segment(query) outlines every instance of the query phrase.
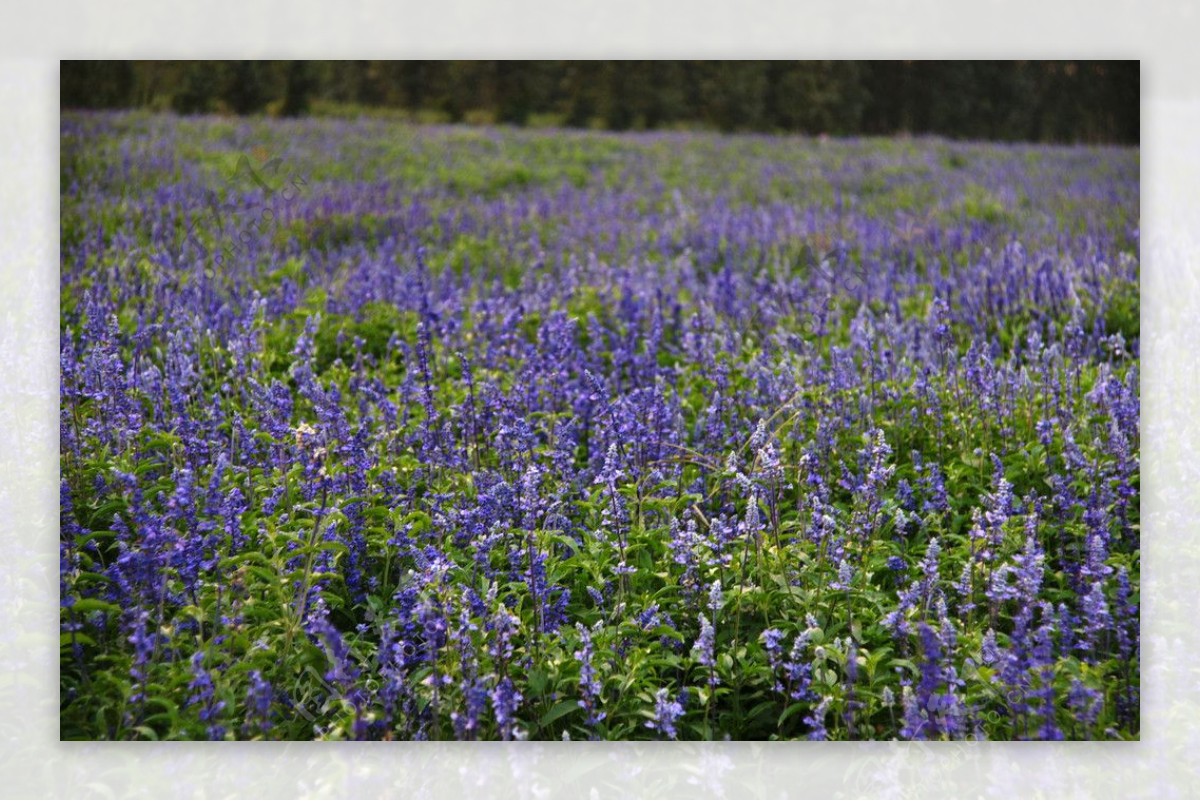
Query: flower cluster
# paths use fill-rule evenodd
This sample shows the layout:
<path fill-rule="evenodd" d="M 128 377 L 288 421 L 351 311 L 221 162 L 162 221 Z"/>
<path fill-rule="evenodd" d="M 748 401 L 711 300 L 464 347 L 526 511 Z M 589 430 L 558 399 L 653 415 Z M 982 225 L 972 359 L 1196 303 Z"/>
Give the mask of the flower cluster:
<path fill-rule="evenodd" d="M 621 134 L 423 127 L 377 119 L 244 122 L 104 113 L 63 116 L 60 360 L 62 726 L 63 738 L 256 739 L 1136 739 L 1140 724 L 1138 161 L 1137 152 L 910 141 L 828 141 L 683 133 Z M 295 184 L 227 183 L 214 165 L 234 165 L 245 151 L 280 153 Z"/>

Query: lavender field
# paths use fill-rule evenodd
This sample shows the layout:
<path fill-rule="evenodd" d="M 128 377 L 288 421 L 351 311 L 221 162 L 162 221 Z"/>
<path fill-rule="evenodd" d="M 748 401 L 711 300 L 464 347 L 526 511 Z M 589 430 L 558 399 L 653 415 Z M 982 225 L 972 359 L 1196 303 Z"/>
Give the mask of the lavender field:
<path fill-rule="evenodd" d="M 972 144 L 933 139 L 859 139 L 416 126 L 378 119 L 241 120 L 125 113 L 64 113 L 61 125 L 61 736 L 65 739 L 830 739 L 1137 739 L 1139 735 L 1139 153 L 1137 149 Z"/>

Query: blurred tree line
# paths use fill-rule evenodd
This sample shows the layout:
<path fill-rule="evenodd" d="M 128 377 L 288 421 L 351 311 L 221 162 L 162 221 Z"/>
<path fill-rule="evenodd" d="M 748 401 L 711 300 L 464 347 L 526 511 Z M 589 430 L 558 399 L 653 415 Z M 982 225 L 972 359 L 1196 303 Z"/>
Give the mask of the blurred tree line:
<path fill-rule="evenodd" d="M 185 114 L 210 113 L 301 115 L 352 111 L 366 107 L 402 110 L 425 120 L 551 124 L 620 130 L 671 127 L 712 127 L 720 130 L 849 134 L 933 133 L 955 138 L 1040 141 L 1137 143 L 1139 139 L 1140 64 L 1134 61 L 243 61 L 62 61 L 61 104 L 64 108 L 152 108 Z"/>

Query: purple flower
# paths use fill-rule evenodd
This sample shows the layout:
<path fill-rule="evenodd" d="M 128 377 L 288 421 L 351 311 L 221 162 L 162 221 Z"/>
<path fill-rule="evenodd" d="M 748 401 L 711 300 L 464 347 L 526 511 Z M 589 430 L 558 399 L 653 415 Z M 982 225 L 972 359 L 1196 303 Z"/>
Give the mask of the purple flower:
<path fill-rule="evenodd" d="M 783 692 L 783 686 L 779 679 L 779 672 L 782 666 L 782 648 L 783 632 L 778 629 L 772 628 L 763 632 L 764 645 L 769 665 L 772 671 L 773 681 L 772 689 L 776 692 Z"/>
<path fill-rule="evenodd" d="M 203 668 L 204 652 L 198 650 L 191 659 L 192 681 L 187 687 L 192 694 L 187 701 L 187 705 L 199 707 L 199 720 L 207 724 L 207 735 L 210 740 L 219 740 L 224 738 L 226 727 L 217 722 L 226 703 L 216 698 L 214 685 L 210 673 Z"/>
<path fill-rule="evenodd" d="M 848 591 L 852 589 L 854 571 L 852 567 L 846 559 L 843 559 L 839 562 L 837 574 L 837 580 L 830 584 L 830 588 L 839 591 Z"/>
<path fill-rule="evenodd" d="M 516 720 L 515 716 L 524 696 L 518 691 L 510 678 L 504 677 L 498 683 L 490 695 L 501 740 L 508 741 L 518 737 L 519 733 L 515 726 Z"/>
<path fill-rule="evenodd" d="M 466 741 L 475 740 L 492 696 L 487 690 L 482 681 L 477 679 L 465 683 L 462 689 L 464 701 L 464 707 L 463 711 L 454 710 L 450 715 L 457 739 Z"/>
<path fill-rule="evenodd" d="M 701 630 L 692 650 L 692 655 L 700 666 L 708 668 L 707 684 L 714 688 L 720 681 L 716 674 L 715 668 L 716 664 L 715 649 L 715 630 L 705 615 L 699 615 Z"/>
<path fill-rule="evenodd" d="M 600 710 L 602 685 L 597 676 L 593 663 L 594 656 L 591 635 L 588 629 L 581 624 L 576 624 L 576 628 L 580 635 L 581 641 L 581 648 L 574 652 L 574 658 L 580 662 L 580 681 L 579 686 L 581 697 L 580 706 L 586 711 L 586 724 L 593 728 L 605 719 L 606 713 Z"/>
<path fill-rule="evenodd" d="M 652 719 L 646 723 L 646 727 L 659 732 L 662 736 L 672 740 L 678 739 L 677 722 L 684 713 L 684 704 L 682 694 L 672 701 L 666 688 L 660 688 L 654 694 L 655 705 Z"/>
<path fill-rule="evenodd" d="M 271 708 L 273 697 L 273 690 L 271 684 L 263 678 L 260 672 L 256 670 L 252 670 L 249 675 L 250 683 L 246 697 L 246 717 L 242 729 L 243 735 L 264 734 L 269 732 L 272 726 Z"/>
<path fill-rule="evenodd" d="M 724 602 L 724 598 L 720 580 L 719 579 L 714 581 L 710 587 L 708 598 L 708 608 L 713 614 L 714 619 L 722 607 Z"/>
<path fill-rule="evenodd" d="M 806 701 L 811 699 L 810 683 L 812 667 L 811 662 L 806 659 L 805 655 L 811 634 L 808 630 L 796 636 L 787 661 L 783 662 L 782 666 L 787 696 L 794 701 Z M 810 630 L 816 628 L 813 620 L 809 625 Z"/>
<path fill-rule="evenodd" d="M 808 740 L 821 741 L 828 739 L 828 733 L 825 724 L 825 719 L 832 701 L 832 697 L 824 696 L 814 709 L 805 717 L 805 722 L 810 728 Z"/>
<path fill-rule="evenodd" d="M 1095 581 L 1081 599 L 1081 617 L 1084 624 L 1081 640 L 1081 644 L 1084 649 L 1093 652 L 1100 648 L 1102 636 L 1108 632 L 1112 626 L 1112 620 L 1101 582 Z"/>

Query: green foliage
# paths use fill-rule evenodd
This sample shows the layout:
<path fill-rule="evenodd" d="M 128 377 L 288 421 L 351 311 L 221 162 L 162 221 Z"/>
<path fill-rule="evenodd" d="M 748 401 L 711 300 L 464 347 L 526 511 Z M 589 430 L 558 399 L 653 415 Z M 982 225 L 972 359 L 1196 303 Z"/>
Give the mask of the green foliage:
<path fill-rule="evenodd" d="M 702 126 L 723 131 L 749 130 L 837 134 L 936 133 L 953 138 L 1137 143 L 1139 135 L 1139 75 L 1137 62 L 1059 61 L 1055 62 L 947 61 L 407 61 L 224 62 L 208 61 L 63 62 L 63 108 L 170 107 L 187 114 L 221 109 L 252 115 L 270 107 L 286 118 L 307 112 L 311 100 L 315 111 L 400 114 L 409 121 L 525 125 L 549 119 L 573 127 L 630 130 Z M 949 154 L 950 167 L 962 157 Z"/>
<path fill-rule="evenodd" d="M 954 271 L 972 269 L 1018 227 L 1050 242 L 1122 214 L 1044 187 L 1056 216 L 1046 221 L 984 187 L 994 149 L 932 142 L 645 136 L 425 129 L 381 119 L 292 123 L 131 119 L 92 139 L 64 137 L 63 186 L 100 187 L 131 131 L 171 132 L 181 145 L 129 174 L 129 188 L 86 205 L 72 193 L 63 200 L 64 275 L 86 247 L 88 262 L 63 288 L 64 363 L 96 346 L 91 302 L 116 299 L 114 341 L 96 362 L 148 383 L 121 387 L 120 436 L 107 439 L 112 387 L 81 394 L 64 378 L 63 453 L 65 535 L 60 660 L 63 739 L 196 739 L 215 735 L 202 710 L 215 707 L 224 739 L 354 739 L 365 724 L 373 736 L 452 738 L 471 675 L 509 677 L 524 695 L 515 724 L 530 739 L 645 739 L 659 689 L 686 698 L 681 739 L 792 739 L 810 736 L 819 698 L 832 739 L 897 737 L 903 686 L 921 682 L 923 645 L 913 629 L 898 637 L 885 623 L 935 539 L 944 546 L 929 585 L 958 604 L 964 570 L 973 602 L 953 648 L 967 700 L 993 740 L 1027 736 L 1032 714 L 1018 715 L 982 651 L 989 627 L 1003 647 L 1014 637 L 1017 603 L 985 598 L 985 583 L 1022 553 L 1026 518 L 1004 521 L 988 562 L 976 560 L 971 526 L 1002 478 L 1016 496 L 1050 495 L 1067 457 L 1112 468 L 1101 438 L 1112 421 L 1092 397 L 1104 381 L 1127 382 L 1137 366 L 1138 292 L 1125 262 L 1070 286 L 1077 305 L 1031 302 L 1016 266 L 991 286 L 957 283 L 945 350 L 926 349 L 918 366 L 871 360 L 874 339 L 885 324 L 926 334 Z M 272 153 L 285 143 L 275 124 L 304 132 L 288 169 L 307 177 L 316 196 L 283 202 L 257 259 L 224 270 L 200 255 L 186 270 L 163 266 L 154 247 L 120 260 L 114 246 L 148 246 L 156 220 L 132 220 L 133 199 L 184 170 L 231 200 L 254 203 L 262 188 L 226 184 L 248 136 Z M 619 440 L 633 454 L 611 487 L 591 479 L 603 456 L 606 407 L 592 400 L 557 408 L 545 398 L 583 384 L 582 366 L 546 354 L 543 376 L 521 368 L 550 341 L 574 345 L 622 396 L 640 388 L 670 402 L 684 436 L 659 462 L 631 477 L 643 440 Z M 1065 699 L 1076 681 L 1103 694 L 1103 714 L 1091 728 L 1059 710 L 1066 736 L 1137 736 L 1114 712 L 1138 674 L 1107 642 L 1099 659 L 1063 655 L 1028 687 Z M 453 644 L 424 653 L 402 678 L 405 697 L 389 700 L 383 669 L 402 602 L 455 610 Z M 1031 527 L 1045 547 L 1045 600 L 1066 603 L 1076 591 L 1062 565 L 1077 557 L 1092 527 L 1076 501 Z M 563 589 L 570 620 L 589 631 L 603 720 L 590 726 L 580 700 L 582 635 L 572 624 L 549 631 L 527 578 L 533 554 L 543 554 L 546 584 Z M 544 510 L 474 533 L 449 511 L 473 510 L 493 478 L 548 502 Z M 1124 337 L 1124 349 L 1073 361 L 1058 347 L 1033 366 L 1019 361 L 1031 338 L 1073 325 Z M 140 624 L 112 597 L 149 533 L 165 538 L 154 595 Z M 798 209 L 796 232 L 766 245 L 756 234 L 740 243 L 723 222 L 756 207 Z M 780 631 L 785 652 L 801 637 L 810 694 L 796 701 L 767 652 L 766 631 Z M 771 324 L 714 310 L 707 283 L 735 271 Z M 874 442 L 862 433 L 876 426 L 892 451 L 877 507 L 851 486 Z M 746 97 L 724 97 L 726 119 L 769 114 L 770 83 L 742 65 Z M 151 301 L 199 301 L 237 337 L 189 330 Z M 600 194 L 601 211 L 514 214 L 515 200 L 577 199 L 571 188 Z M 852 201 L 885 243 L 882 258 L 846 238 L 838 214 Z M 941 465 L 948 489 L 946 508 L 928 507 L 913 452 Z M 759 422 L 778 449 L 783 479 L 765 480 L 747 428 Z M 829 480 L 827 504 L 814 508 L 803 460 L 819 441 Z M 1011 392 L 991 397 L 973 387 L 983 368 L 966 357 L 984 352 Z M 339 98 L 382 90 L 388 82 L 346 66 Z M 251 700 L 257 675 L 276 688 L 269 729 L 257 724 Z M 382 212 L 346 211 L 343 181 L 383 196 Z M 958 252 L 930 244 L 930 227 L 983 232 Z M 694 574 L 678 561 L 671 539 L 688 524 L 698 533 Z M 1130 570 L 1137 602 L 1138 549 L 1128 542 L 1105 557 L 1104 568 Z M 181 553 L 194 534 L 205 535 L 203 579 L 188 576 Z M 805 87 L 825 75 L 852 84 L 853 74 L 828 65 L 776 78 Z M 642 97 L 630 127 L 670 118 L 672 104 Z M 824 518 L 844 541 L 848 583 L 815 525 Z M 630 264 L 647 273 L 652 289 L 635 298 L 614 278 Z M 714 665 L 696 659 L 700 611 L 714 624 Z M 832 97 L 791 126 L 836 124 L 840 99 Z M 516 619 L 511 655 L 499 654 L 495 615 L 502 608 Z M 840 245 L 846 263 L 811 297 L 809 283 Z M 427 353 L 430 393 L 417 351 L 423 312 L 436 330 Z M 502 450 L 514 427 L 516 416 L 531 432 L 517 460 Z M 585 480 L 558 487 L 528 465 L 562 467 Z M 723 230 L 697 231 L 698 206 L 713 199 Z M 228 521 L 200 504 L 219 503 L 240 493 L 247 506 Z M 318 597 L 330 627 L 321 637 L 303 630 Z M 907 624 L 938 623 L 928 602 L 901 610 Z M 691 447 L 708 425 L 727 431 L 718 450 Z M 763 525 L 721 544 L 716 532 L 751 517 Z M 402 90 L 424 103 L 446 90 L 414 80 Z M 352 149 L 356 159 L 331 159 L 304 137 Z M 372 431 L 368 468 L 356 465 L 357 432 Z M 1087 499 L 1097 489 L 1080 473 L 1062 491 Z M 138 624 L 149 639 L 149 658 L 141 659 L 128 634 Z M 344 489 L 331 503 L 313 492 L 320 476 Z M 844 284 L 869 261 L 872 293 Z M 1121 535 L 1136 540 L 1139 508 L 1129 503 Z M 458 459 L 431 457 L 433 436 L 445 436 Z M 1052 414 L 1079 425 L 1052 428 L 1045 444 L 1039 424 Z M 486 714 L 475 739 L 502 736 L 494 716 Z M 151 381 L 169 363 L 176 371 L 172 392 Z M 414 293 L 415 248 L 425 248 L 421 290 Z M 673 264 L 703 280 L 672 287 Z M 336 668 L 357 668 L 361 701 Z M 588 277 L 560 287 L 559 263 Z M 189 502 L 205 513 L 196 527 L 178 509 Z M 223 232 L 203 225 L 197 237 L 215 247 Z M 719 581 L 724 600 L 711 610 L 704 596 Z M 198 701 L 198 670 L 211 682 L 211 698 Z M 184 423 L 213 421 L 205 441 Z M 476 434 L 487 390 L 488 437 Z M 272 408 L 269 393 L 280 387 L 290 405 Z M 897 488 L 903 480 L 920 496 L 908 505 Z M 904 288 L 899 277 L 909 268 L 925 278 Z M 697 364 L 706 336 L 721 346 Z M 1136 175 L 1135 160 L 1116 157 L 1117 169 Z M 1051 151 L 1031 175 L 1066 158 Z M 194 470 L 194 487 L 181 493 L 183 469 Z M 612 208 L 632 223 L 606 227 Z M 563 448 L 568 423 L 584 429 Z M 655 376 L 639 384 L 631 362 Z M 776 381 L 770 407 L 755 406 Z M 1004 454 L 998 477 L 988 456 Z M 426 647 L 424 629 L 407 644 Z"/>

